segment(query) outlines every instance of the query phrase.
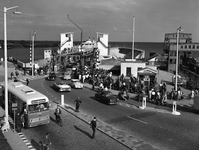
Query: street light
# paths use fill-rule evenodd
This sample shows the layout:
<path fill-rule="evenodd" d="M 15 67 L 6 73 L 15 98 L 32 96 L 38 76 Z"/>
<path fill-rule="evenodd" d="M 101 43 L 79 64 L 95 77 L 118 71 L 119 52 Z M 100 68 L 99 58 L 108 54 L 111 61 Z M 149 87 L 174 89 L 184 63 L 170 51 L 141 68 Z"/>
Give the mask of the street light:
<path fill-rule="evenodd" d="M 33 31 L 32 34 L 32 76 L 34 76 L 34 43 L 36 32 L 37 31 Z"/>
<path fill-rule="evenodd" d="M 177 30 L 177 44 L 176 57 L 176 68 L 175 81 L 175 90 L 177 93 L 177 88 L 178 74 L 178 51 L 179 47 L 178 49 L 179 45 L 178 47 L 179 43 L 179 32 L 182 31 L 183 31 L 181 25 Z"/>
<path fill-rule="evenodd" d="M 68 16 L 68 20 L 71 22 L 77 27 L 81 30 L 81 47 L 80 58 L 81 62 L 80 67 L 84 66 L 84 63 L 83 65 L 84 61 L 82 61 L 82 42 L 83 34 L 83 30 L 75 23 L 69 18 L 69 14 Z"/>
<path fill-rule="evenodd" d="M 7 70 L 8 72 L 7 63 L 7 24 L 6 15 L 7 11 L 12 9 L 17 8 L 17 11 L 12 13 L 16 14 L 20 14 L 22 13 L 18 11 L 18 6 L 16 6 L 8 8 L 4 7 L 4 55 L 5 71 L 5 119 L 6 117 L 5 123 L 4 125 L 7 130 L 9 128 L 8 115 L 8 77 Z"/>

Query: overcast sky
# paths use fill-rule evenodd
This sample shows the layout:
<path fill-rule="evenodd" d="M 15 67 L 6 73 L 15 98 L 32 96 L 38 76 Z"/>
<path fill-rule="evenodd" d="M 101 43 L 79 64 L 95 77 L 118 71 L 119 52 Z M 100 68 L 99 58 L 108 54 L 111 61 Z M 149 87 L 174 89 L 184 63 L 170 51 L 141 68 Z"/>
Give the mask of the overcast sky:
<path fill-rule="evenodd" d="M 0 0 L 0 39 L 3 39 L 4 34 L 3 7 L 19 6 L 19 10 L 23 13 L 20 15 L 14 15 L 12 10 L 7 11 L 7 26 L 8 40 L 28 40 L 31 32 L 36 30 L 36 40 L 53 40 L 60 41 L 60 33 L 67 32 L 74 32 L 74 41 L 80 41 L 80 30 L 68 20 L 67 15 L 69 15 L 71 20 L 76 23 L 79 27 L 83 29 L 83 40 L 85 40 L 89 37 L 96 38 L 96 32 L 109 33 L 109 41 L 132 41 L 132 28 L 133 16 L 135 16 L 135 42 L 164 42 L 164 37 L 165 33 L 174 33 L 179 26 L 182 26 L 184 33 L 192 33 L 193 42 L 199 42 L 199 0 Z"/>

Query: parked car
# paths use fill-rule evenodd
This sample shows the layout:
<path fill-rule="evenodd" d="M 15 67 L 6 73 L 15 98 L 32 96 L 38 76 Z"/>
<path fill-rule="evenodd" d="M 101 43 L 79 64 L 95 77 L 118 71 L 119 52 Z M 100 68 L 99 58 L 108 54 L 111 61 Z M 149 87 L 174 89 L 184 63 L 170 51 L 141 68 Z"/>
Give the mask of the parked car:
<path fill-rule="evenodd" d="M 54 81 L 56 79 L 56 75 L 55 72 L 50 72 L 48 78 L 48 80 Z"/>
<path fill-rule="evenodd" d="M 95 99 L 106 104 L 110 104 L 109 105 L 113 104 L 117 104 L 119 100 L 117 97 L 118 96 L 113 95 L 112 92 L 103 90 L 104 91 L 100 91 L 95 94 Z"/>
<path fill-rule="evenodd" d="M 182 77 L 179 75 L 177 77 L 177 84 L 180 85 L 186 84 L 186 80 L 185 82 Z M 172 78 L 172 82 L 175 86 L 176 82 L 176 78 L 175 74 Z"/>
<path fill-rule="evenodd" d="M 63 75 L 63 79 L 66 80 L 70 80 L 71 78 L 71 73 L 67 72 L 66 71 Z"/>
<path fill-rule="evenodd" d="M 61 91 L 66 91 L 70 92 L 71 91 L 71 87 L 67 84 L 64 82 L 54 82 L 53 84 L 53 88 L 58 91 L 63 92 Z"/>
<path fill-rule="evenodd" d="M 77 79 L 71 79 L 71 81 L 70 85 L 72 88 L 81 89 L 83 88 L 83 84 Z"/>

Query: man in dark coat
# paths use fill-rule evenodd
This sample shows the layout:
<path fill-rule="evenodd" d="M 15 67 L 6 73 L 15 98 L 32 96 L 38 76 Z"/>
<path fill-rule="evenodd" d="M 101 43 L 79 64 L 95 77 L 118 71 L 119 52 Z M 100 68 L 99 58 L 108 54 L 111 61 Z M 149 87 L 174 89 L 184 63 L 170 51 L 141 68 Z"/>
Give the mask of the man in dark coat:
<path fill-rule="evenodd" d="M 91 127 L 93 132 L 91 138 L 94 139 L 95 138 L 95 134 L 97 125 L 97 121 L 96 117 L 94 117 L 90 124 L 90 128 Z"/>
<path fill-rule="evenodd" d="M 77 98 L 74 102 L 76 105 L 76 112 L 79 112 L 79 109 L 80 105 L 82 102 L 79 98 L 78 96 Z"/>

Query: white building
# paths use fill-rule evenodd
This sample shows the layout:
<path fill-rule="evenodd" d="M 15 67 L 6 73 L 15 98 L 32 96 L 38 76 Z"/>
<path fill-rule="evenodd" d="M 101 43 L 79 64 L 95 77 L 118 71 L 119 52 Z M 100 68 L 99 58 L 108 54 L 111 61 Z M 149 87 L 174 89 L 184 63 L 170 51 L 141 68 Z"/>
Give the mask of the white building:
<path fill-rule="evenodd" d="M 52 51 L 53 50 L 44 50 L 44 59 L 51 59 Z"/>
<path fill-rule="evenodd" d="M 107 56 L 108 54 L 108 38 L 109 34 L 105 33 L 101 33 L 97 32 L 97 46 L 99 50 L 99 56 Z"/>
<path fill-rule="evenodd" d="M 60 33 L 60 52 L 61 54 L 64 50 L 68 52 L 69 50 L 70 52 L 73 46 L 73 34 L 75 33 L 71 32 L 67 32 L 65 33 Z"/>

